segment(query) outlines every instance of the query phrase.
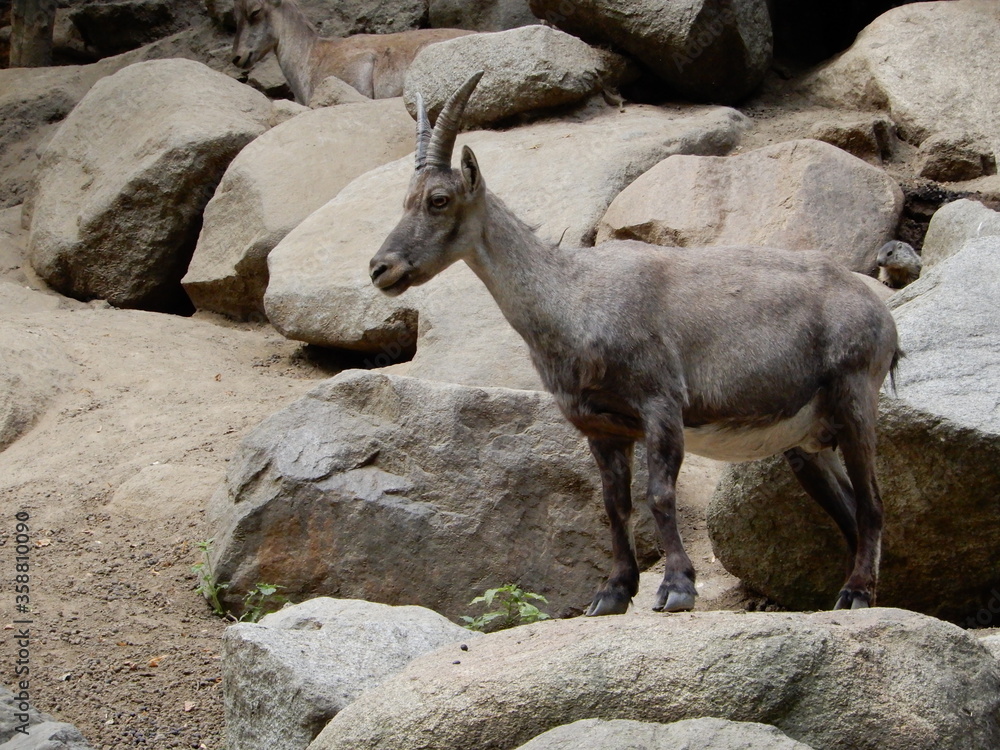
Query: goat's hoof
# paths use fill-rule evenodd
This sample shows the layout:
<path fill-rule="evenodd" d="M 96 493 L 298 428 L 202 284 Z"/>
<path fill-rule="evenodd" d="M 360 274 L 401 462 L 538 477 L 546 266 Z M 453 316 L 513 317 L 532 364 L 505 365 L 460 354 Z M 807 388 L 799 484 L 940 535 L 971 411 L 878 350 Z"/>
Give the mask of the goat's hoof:
<path fill-rule="evenodd" d="M 844 589 L 840 593 L 833 610 L 858 609 L 869 608 L 872 597 L 867 592 L 859 590 Z"/>
<path fill-rule="evenodd" d="M 690 577 L 684 576 L 672 576 L 670 580 L 662 582 L 658 588 L 653 607 L 653 611 L 672 612 L 688 611 L 694 608 L 697 593 Z"/>
<path fill-rule="evenodd" d="M 599 592 L 595 597 L 585 614 L 589 617 L 596 616 L 624 614 L 631 603 L 631 597 L 624 597 L 616 595 L 610 592 Z"/>
<path fill-rule="evenodd" d="M 669 593 L 665 602 L 661 604 L 659 602 L 652 608 L 656 611 L 669 612 L 678 612 L 689 611 L 693 609 L 695 605 L 695 595 L 685 592 L 678 592 L 674 591 Z"/>

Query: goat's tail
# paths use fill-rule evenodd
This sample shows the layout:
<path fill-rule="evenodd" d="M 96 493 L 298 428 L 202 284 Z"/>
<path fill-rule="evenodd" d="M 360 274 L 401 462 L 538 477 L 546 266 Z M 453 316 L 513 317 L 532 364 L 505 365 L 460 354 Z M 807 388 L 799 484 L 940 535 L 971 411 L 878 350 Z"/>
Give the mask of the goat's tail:
<path fill-rule="evenodd" d="M 906 356 L 904 351 L 897 347 L 894 353 L 890 366 L 889 373 L 889 382 L 892 395 L 897 395 L 896 376 L 898 367 L 900 360 Z"/>

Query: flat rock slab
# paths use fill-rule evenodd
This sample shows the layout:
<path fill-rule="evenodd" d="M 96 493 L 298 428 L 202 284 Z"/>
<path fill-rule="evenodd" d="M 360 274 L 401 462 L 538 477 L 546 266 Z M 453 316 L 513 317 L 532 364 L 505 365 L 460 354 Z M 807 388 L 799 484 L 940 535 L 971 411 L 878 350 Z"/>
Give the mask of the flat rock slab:
<path fill-rule="evenodd" d="M 812 750 L 809 746 L 791 739 L 775 727 L 753 722 L 737 722 L 712 718 L 698 718 L 663 724 L 620 719 L 612 720 L 591 719 L 578 721 L 548 731 L 518 748 L 518 750 L 577 750 L 582 747 L 591 750 L 621 750 L 626 747 L 635 750 L 741 750 Z"/>
<path fill-rule="evenodd" d="M 268 256 L 270 278 L 264 302 L 269 320 L 287 337 L 323 346 L 347 348 L 369 353 L 372 364 L 383 364 L 416 345 L 417 357 L 409 374 L 468 384 L 539 387 L 524 344 L 502 316 L 488 292 L 463 264 L 458 264 L 422 288 L 413 289 L 401 298 L 388 298 L 373 287 L 368 274 L 368 263 L 401 216 L 401 205 L 413 172 L 413 160 L 408 157 L 360 176 L 288 234 Z M 547 240 L 572 245 L 591 244 L 597 223 L 615 196 L 641 173 L 672 153 L 721 154 L 734 146 L 748 121 L 731 108 L 661 108 L 634 106 L 623 114 L 611 109 L 577 120 L 544 122 L 505 132 L 481 131 L 459 135 L 457 149 L 467 144 L 475 150 L 487 186 Z M 494 351 L 486 361 L 504 360 L 503 368 L 475 364 L 476 356 L 463 353 L 469 350 Z M 427 297 L 459 286 L 462 295 L 446 293 L 438 303 L 427 303 Z M 435 355 L 426 335 L 447 328 L 449 333 L 434 341 Z M 459 358 L 473 365 L 471 371 L 448 365 Z"/>
<path fill-rule="evenodd" d="M 420 658 L 338 714 L 310 746 L 310 750 L 449 750 L 453 748 L 504 750 L 517 747 L 548 729 L 593 716 L 663 723 L 706 716 L 774 725 L 789 737 L 813 747 L 843 750 L 936 750 L 947 747 L 995 747 L 1000 741 L 1000 664 L 979 641 L 958 627 L 908 611 L 874 608 L 866 611 L 802 614 L 712 612 L 662 616 L 587 618 L 545 622 L 491 634 L 469 645 L 468 653 L 448 647 Z"/>
<path fill-rule="evenodd" d="M 247 146 L 230 163 L 211 201 L 205 208 L 203 224 L 193 256 L 181 283 L 196 307 L 243 319 L 264 315 L 263 298 L 268 279 L 267 256 L 274 246 L 307 216 L 335 196 L 346 185 L 361 174 L 412 151 L 414 124 L 398 98 L 308 110 L 269 130 Z"/>
<path fill-rule="evenodd" d="M 918 145 L 933 133 L 946 132 L 985 137 L 996 153 L 1000 153 L 1000 70 L 993 62 L 995 55 L 983 51 L 996 49 L 997 29 L 1000 24 L 1000 5 L 990 0 L 958 0 L 908 3 L 884 13 L 859 34 L 851 48 L 804 79 L 802 89 L 816 101 L 838 107 L 887 109 L 904 139 Z"/>
<path fill-rule="evenodd" d="M 598 241 L 613 239 L 635 239 L 656 244 L 696 248 L 713 245 L 756 245 L 798 250 L 820 250 L 852 270 L 865 273 L 873 269 L 878 248 L 893 236 L 903 207 L 903 192 L 884 171 L 827 143 L 806 139 L 778 144 L 732 156 L 720 157 L 678 155 L 669 157 L 638 178 L 613 201 L 598 227 Z"/>
<path fill-rule="evenodd" d="M 547 597 L 549 614 L 577 612 L 587 605 L 612 564 L 597 469 L 584 441 L 563 419 L 550 396 L 539 392 L 467 387 L 350 370 L 318 386 L 303 398 L 266 420 L 246 438 L 210 508 L 215 540 L 212 565 L 216 580 L 229 583 L 226 600 L 239 609 L 241 596 L 259 581 L 282 585 L 290 599 L 322 595 L 365 599 L 389 604 L 419 604 L 453 618 L 470 613 L 469 601 L 484 590 L 510 582 Z M 637 546 L 646 565 L 657 559 L 651 516 L 637 512 Z M 636 496 L 643 497 L 642 471 L 637 471 Z"/>
<path fill-rule="evenodd" d="M 228 627 L 223 637 L 223 688 L 228 746 L 242 750 L 299 750 L 307 746 L 334 715 L 355 700 L 362 692 L 400 671 L 417 656 L 460 641 L 472 642 L 479 636 L 427 609 L 413 606 L 395 607 L 363 601 L 320 597 L 266 615 L 258 624 L 243 623 Z"/>
<path fill-rule="evenodd" d="M 0 451 L 6 448 L 33 426 L 76 373 L 78 368 L 58 341 L 46 332 L 23 327 L 3 320 L 0 324 Z"/>
<path fill-rule="evenodd" d="M 421 94 L 432 123 L 447 100 L 475 71 L 486 71 L 463 113 L 463 123 L 468 127 L 490 124 L 523 113 L 570 104 L 600 92 L 606 86 L 616 88 L 630 69 L 628 61 L 620 55 L 593 47 L 565 32 L 536 24 L 506 31 L 465 36 L 431 45 L 420 52 L 406 72 L 404 95 L 411 113 L 416 114 L 416 94 Z"/>
<path fill-rule="evenodd" d="M 878 597 L 879 604 L 904 607 L 974 626 L 976 615 L 989 605 L 1000 582 L 1000 518 L 995 511 L 1000 482 L 1000 320 L 996 301 L 1000 296 L 1000 237 L 984 237 L 972 242 L 891 298 L 905 356 L 897 370 L 897 394 L 881 397 L 877 472 L 886 513 Z M 709 530 L 715 552 L 726 569 L 752 587 L 791 609 L 830 608 L 846 576 L 847 550 L 839 532 L 823 511 L 801 491 L 782 459 L 731 466 L 723 476 L 709 509 Z"/>
<path fill-rule="evenodd" d="M 269 128 L 271 104 L 263 95 L 197 62 L 175 59 L 134 64 L 98 81 L 63 123 L 42 154 L 34 199 L 28 250 L 32 268 L 58 292 L 80 299 L 105 299 L 117 306 L 170 312 L 189 304 L 179 284 L 195 246 L 202 212 L 231 159 L 248 143 Z"/>

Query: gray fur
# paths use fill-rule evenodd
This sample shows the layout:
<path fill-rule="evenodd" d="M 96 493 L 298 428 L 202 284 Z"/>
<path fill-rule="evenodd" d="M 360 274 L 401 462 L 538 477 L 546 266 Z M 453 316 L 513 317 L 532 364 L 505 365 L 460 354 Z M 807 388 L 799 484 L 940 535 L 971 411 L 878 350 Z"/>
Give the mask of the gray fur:
<path fill-rule="evenodd" d="M 370 263 L 373 283 L 392 296 L 427 281 L 456 260 L 464 260 L 486 285 L 509 322 L 527 342 L 535 366 L 567 418 L 586 435 L 601 471 L 615 562 L 610 578 L 597 594 L 587 614 L 624 613 L 638 586 L 638 572 L 629 532 L 631 455 L 635 440 L 646 441 L 650 477 L 648 501 L 657 522 L 666 559 L 666 574 L 657 595 L 656 609 L 690 609 L 695 602 L 694 571 L 676 529 L 675 484 L 687 437 L 709 455 L 722 445 L 732 461 L 784 452 L 806 490 L 832 513 L 856 553 L 854 569 L 837 602 L 838 607 L 866 606 L 874 597 L 881 532 L 881 503 L 874 474 L 875 421 L 878 390 L 898 357 L 895 323 L 886 307 L 863 282 L 821 254 L 757 248 L 668 248 L 632 241 L 611 241 L 595 248 L 566 249 L 542 241 L 486 188 L 473 153 L 465 146 L 459 170 L 431 166 L 414 173 L 401 220 Z M 832 449 L 838 444 L 845 454 L 846 475 Z M 816 456 L 816 470 L 799 464 Z"/>

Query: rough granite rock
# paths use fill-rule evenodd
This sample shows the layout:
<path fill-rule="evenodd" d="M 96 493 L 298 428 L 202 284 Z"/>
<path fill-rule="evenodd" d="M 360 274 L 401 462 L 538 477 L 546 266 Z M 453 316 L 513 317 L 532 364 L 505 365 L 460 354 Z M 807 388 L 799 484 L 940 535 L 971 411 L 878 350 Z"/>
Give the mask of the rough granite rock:
<path fill-rule="evenodd" d="M 463 113 L 463 125 L 468 128 L 490 124 L 523 113 L 575 103 L 599 92 L 606 86 L 615 87 L 630 73 L 630 64 L 622 56 L 593 47 L 565 32 L 536 24 L 506 31 L 463 36 L 426 47 L 418 54 L 406 72 L 404 95 L 410 114 L 416 115 L 416 94 L 421 95 L 433 123 L 448 97 L 478 70 L 486 71 Z"/>
<path fill-rule="evenodd" d="M 980 639 L 981 643 L 1000 661 L 1000 635 L 991 635 Z M 999 608 L 992 614 L 1000 614 L 1000 608 Z M 1000 605 L 1000 596 L 997 599 L 997 604 Z"/>
<path fill-rule="evenodd" d="M 893 141 L 895 137 L 894 127 L 889 119 L 883 115 L 873 115 L 863 119 L 828 121 L 816 123 L 810 130 L 808 137 L 815 140 L 823 141 L 842 149 L 855 156 L 871 163 L 878 165 L 891 156 Z"/>
<path fill-rule="evenodd" d="M 0 163 L 0 207 L 31 201 L 30 185 L 38 164 L 38 151 L 53 134 L 61 122 L 97 81 L 129 65 L 148 60 L 168 58 L 184 58 L 201 61 L 216 70 L 232 69 L 228 51 L 228 39 L 206 24 L 173 35 L 136 50 L 85 65 L 71 65 L 36 68 L 14 68 L 0 69 Z"/>
<path fill-rule="evenodd" d="M 679 95 L 699 101 L 733 103 L 750 94 L 762 80 L 771 62 L 772 50 L 772 32 L 766 2 L 761 0 L 593 0 L 528 0 L 534 15 L 593 44 L 610 44 L 640 60 Z"/>
<path fill-rule="evenodd" d="M 920 148 L 921 159 L 918 174 L 929 179 L 944 182 L 970 180 L 988 174 L 996 174 L 996 159 L 994 153 L 983 137 L 966 133 L 936 133 L 923 141 Z"/>
<path fill-rule="evenodd" d="M 851 109 L 879 109 L 888 111 L 903 138 L 917 145 L 933 134 L 943 132 L 984 136 L 995 154 L 1000 150 L 1000 70 L 984 50 L 996 49 L 996 30 L 1000 21 L 1000 5 L 992 0 L 953 0 L 947 1 L 906 3 L 883 14 L 860 33 L 850 49 L 806 77 L 799 88 L 811 98 L 829 106 Z"/>
<path fill-rule="evenodd" d="M 992 210 L 977 201 L 965 199 L 961 199 L 941 206 L 931 218 L 922 246 L 921 258 L 925 272 L 957 252 L 969 241 L 979 237 L 1000 236 L 1000 212 Z"/>
<path fill-rule="evenodd" d="M 618 719 L 613 720 L 587 719 L 551 729 L 521 746 L 516 750 L 577 750 L 582 747 L 591 750 L 676 750 L 680 748 L 687 750 L 812 750 L 809 746 L 791 739 L 775 727 L 754 722 L 738 722 L 713 718 L 697 718 L 665 724 Z"/>
<path fill-rule="evenodd" d="M 580 612 L 611 568 L 610 547 L 597 470 L 584 440 L 562 417 L 548 393 L 477 388 L 350 370 L 318 386 L 305 397 L 267 419 L 243 440 L 240 452 L 231 463 L 226 482 L 212 498 L 209 513 L 214 538 L 212 566 L 216 581 L 229 582 L 225 601 L 239 610 L 241 596 L 261 580 L 280 585 L 290 599 L 325 595 L 397 604 L 419 604 L 453 618 L 469 612 L 469 601 L 488 588 L 512 582 L 549 598 L 549 614 Z M 651 515 L 641 507 L 635 514 L 639 557 L 645 566 L 657 559 Z M 644 498 L 642 458 L 637 458 L 635 497 Z"/>
<path fill-rule="evenodd" d="M 1000 587 L 1000 517 L 995 511 L 1000 483 L 1000 310 L 995 303 L 1000 296 L 1000 237 L 980 237 L 890 298 L 905 353 L 896 377 L 897 393 L 882 395 L 879 422 L 878 474 L 885 511 L 885 528 L 877 597 L 880 604 L 907 608 L 970 625 Z M 724 566 L 748 586 L 795 610 L 831 607 L 846 575 L 847 548 L 833 522 L 799 487 L 781 458 L 730 466 L 709 506 L 708 526 L 715 553 Z"/>
<path fill-rule="evenodd" d="M 686 247 L 721 245 L 757 245 L 799 250 L 822 250 L 855 272 L 867 273 L 873 269 L 878 248 L 893 236 L 903 205 L 903 195 L 897 184 L 883 171 L 827 143 L 808 139 L 785 142 L 729 157 L 671 156 L 642 175 L 614 200 L 599 225 L 597 239 L 636 239 L 657 244 Z"/>
<path fill-rule="evenodd" d="M 309 750 L 450 750 L 457 747 L 496 750 L 515 748 L 546 730 L 583 718 L 600 717 L 664 723 L 706 716 L 774 725 L 792 739 L 823 750 L 936 750 L 954 747 L 993 748 L 1000 744 L 1000 664 L 978 640 L 958 627 L 908 611 L 875 608 L 861 611 L 805 614 L 712 612 L 548 621 L 486 635 L 463 652 L 446 648 L 416 659 L 403 672 L 369 691 L 335 717 L 311 745 Z"/>
<path fill-rule="evenodd" d="M 66 119 L 41 155 L 28 247 L 31 265 L 44 280 L 61 293 L 81 299 L 106 299 L 115 306 L 165 311 L 184 309 L 189 304 L 179 284 L 195 247 L 202 211 L 232 158 L 248 143 L 267 129 L 272 106 L 265 96 L 199 63 L 177 59 L 134 64 L 98 82 Z"/>
<path fill-rule="evenodd" d="M 263 618 L 258 624 L 242 623 L 229 627 L 223 637 L 222 664 L 227 746 L 241 750 L 300 750 L 308 745 L 331 718 L 369 688 L 402 670 L 413 658 L 455 642 L 472 642 L 482 635 L 463 628 L 431 610 L 413 606 L 395 607 L 370 602 L 322 597 L 287 607 Z"/>

